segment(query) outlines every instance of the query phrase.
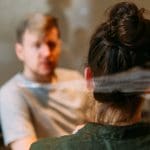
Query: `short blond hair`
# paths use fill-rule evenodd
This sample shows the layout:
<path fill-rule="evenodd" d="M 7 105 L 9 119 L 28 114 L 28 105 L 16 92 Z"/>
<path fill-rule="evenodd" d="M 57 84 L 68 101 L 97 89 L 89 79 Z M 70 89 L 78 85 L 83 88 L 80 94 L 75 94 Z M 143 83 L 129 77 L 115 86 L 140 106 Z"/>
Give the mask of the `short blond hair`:
<path fill-rule="evenodd" d="M 30 30 L 28 31 L 36 33 L 40 35 L 44 34 L 49 31 L 53 28 L 57 28 L 58 32 L 58 37 L 60 37 L 60 32 L 58 24 L 57 18 L 54 17 L 47 14 L 35 13 L 33 14 L 29 14 L 31 15 L 27 16 L 25 20 L 18 26 L 17 31 L 16 39 L 18 43 L 22 43 L 23 36 L 26 30 Z"/>

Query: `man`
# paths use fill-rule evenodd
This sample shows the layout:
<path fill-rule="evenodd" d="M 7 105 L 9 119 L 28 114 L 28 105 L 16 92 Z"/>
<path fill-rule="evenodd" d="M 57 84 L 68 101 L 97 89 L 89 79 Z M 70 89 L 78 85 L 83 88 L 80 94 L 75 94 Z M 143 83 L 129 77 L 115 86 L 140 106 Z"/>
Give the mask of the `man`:
<path fill-rule="evenodd" d="M 58 27 L 57 20 L 50 16 L 36 13 L 28 17 L 19 27 L 17 31 L 16 53 L 18 58 L 23 64 L 23 71 L 17 74 L 2 87 L 0 93 L 0 114 L 3 133 L 5 145 L 7 145 L 13 150 L 28 150 L 32 142 L 36 141 L 37 139 L 49 136 L 59 136 L 68 134 L 72 132 L 78 124 L 82 123 L 84 119 L 84 116 L 81 109 L 84 103 L 84 94 L 77 91 L 72 90 L 66 87 L 57 89 L 57 84 L 68 81 L 71 83 L 71 80 L 78 80 L 82 79 L 81 75 L 78 72 L 59 68 L 56 69 L 57 63 L 61 49 L 61 44 L 60 33 Z"/>

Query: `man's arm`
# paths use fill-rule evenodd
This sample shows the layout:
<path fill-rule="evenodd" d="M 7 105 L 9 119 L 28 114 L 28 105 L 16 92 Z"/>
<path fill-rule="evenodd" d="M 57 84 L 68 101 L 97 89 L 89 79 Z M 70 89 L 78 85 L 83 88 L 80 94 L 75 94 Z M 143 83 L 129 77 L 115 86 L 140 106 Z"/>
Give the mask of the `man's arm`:
<path fill-rule="evenodd" d="M 38 140 L 37 139 L 35 136 L 27 136 L 29 137 L 25 137 L 21 139 L 15 141 L 11 143 L 10 142 L 9 148 L 10 146 L 11 150 L 29 150 L 32 143 Z"/>
<path fill-rule="evenodd" d="M 23 150 L 25 147 L 25 145 L 29 145 L 34 141 L 36 140 L 36 135 L 34 127 L 32 121 L 29 108 L 25 101 L 24 96 L 23 96 L 18 88 L 15 84 L 9 83 L 9 85 L 4 86 L 0 91 L 0 115 L 2 128 L 5 145 L 10 147 L 14 150 L 18 150 L 16 148 L 21 146 L 21 148 L 17 148 Z M 25 149 L 28 150 L 28 149 L 29 148 Z"/>

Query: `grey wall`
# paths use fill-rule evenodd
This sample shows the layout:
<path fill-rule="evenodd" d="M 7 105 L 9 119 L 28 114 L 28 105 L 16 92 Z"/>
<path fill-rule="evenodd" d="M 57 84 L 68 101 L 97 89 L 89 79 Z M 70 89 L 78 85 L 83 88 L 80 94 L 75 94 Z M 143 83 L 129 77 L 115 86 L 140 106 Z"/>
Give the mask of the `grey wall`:
<path fill-rule="evenodd" d="M 59 18 L 62 35 L 63 43 L 63 48 L 62 53 L 59 64 L 60 66 L 77 69 L 82 72 L 86 61 L 86 52 L 88 48 L 88 42 L 91 35 L 93 31 L 100 22 L 102 22 L 105 17 L 105 9 L 112 6 L 115 3 L 121 0 L 0 0 L 0 85 L 10 78 L 14 74 L 18 71 L 21 71 L 21 64 L 17 59 L 14 52 L 15 35 L 15 31 L 17 26 L 22 19 L 24 17 L 28 14 L 32 12 L 47 12 L 54 15 Z M 141 7 L 150 8 L 150 0 L 131 0 L 137 3 Z"/>

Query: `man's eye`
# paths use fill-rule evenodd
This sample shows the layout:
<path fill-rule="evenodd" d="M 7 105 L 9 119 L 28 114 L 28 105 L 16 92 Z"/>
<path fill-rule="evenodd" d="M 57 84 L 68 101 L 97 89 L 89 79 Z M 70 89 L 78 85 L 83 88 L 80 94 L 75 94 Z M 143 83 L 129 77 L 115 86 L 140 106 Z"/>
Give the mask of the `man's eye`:
<path fill-rule="evenodd" d="M 39 42 L 35 43 L 35 47 L 38 48 L 42 47 L 41 46 L 41 44 L 42 43 Z"/>
<path fill-rule="evenodd" d="M 48 46 L 52 49 L 54 49 L 55 48 L 57 44 L 54 42 L 47 42 Z"/>

